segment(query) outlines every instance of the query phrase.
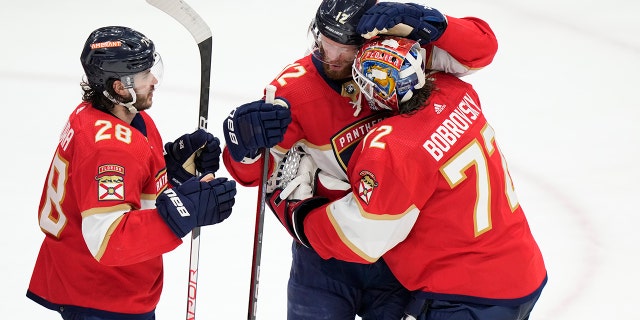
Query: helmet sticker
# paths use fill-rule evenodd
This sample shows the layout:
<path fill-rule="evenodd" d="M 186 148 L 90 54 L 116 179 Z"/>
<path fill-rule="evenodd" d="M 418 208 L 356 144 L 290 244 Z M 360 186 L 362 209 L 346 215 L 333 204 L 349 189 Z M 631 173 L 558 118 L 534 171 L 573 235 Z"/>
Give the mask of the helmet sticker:
<path fill-rule="evenodd" d="M 110 48 L 123 46 L 121 41 L 105 41 L 107 42 L 94 43 L 90 44 L 90 48 L 93 50 L 103 48 Z"/>

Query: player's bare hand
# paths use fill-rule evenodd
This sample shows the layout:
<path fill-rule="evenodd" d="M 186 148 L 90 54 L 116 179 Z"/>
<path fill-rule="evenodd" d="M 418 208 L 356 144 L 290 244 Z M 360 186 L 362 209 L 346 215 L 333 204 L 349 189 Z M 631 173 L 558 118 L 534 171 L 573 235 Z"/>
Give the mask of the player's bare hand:
<path fill-rule="evenodd" d="M 213 173 L 209 173 L 207 174 L 200 179 L 201 182 L 208 182 L 212 181 L 215 177 Z"/>

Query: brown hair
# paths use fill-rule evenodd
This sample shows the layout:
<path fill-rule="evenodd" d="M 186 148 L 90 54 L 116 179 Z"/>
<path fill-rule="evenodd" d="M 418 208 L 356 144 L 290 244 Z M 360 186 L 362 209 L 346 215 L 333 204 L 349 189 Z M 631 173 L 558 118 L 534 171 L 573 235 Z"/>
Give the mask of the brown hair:
<path fill-rule="evenodd" d="M 99 90 L 103 87 L 93 87 L 84 79 L 80 84 L 83 91 L 82 100 L 86 102 L 91 102 L 94 108 L 105 111 L 110 112 L 114 107 L 114 103 L 105 96 L 102 91 Z M 118 101 L 123 102 L 123 98 L 116 93 L 113 88 L 113 83 L 118 79 L 107 79 L 105 86 L 107 92 Z"/>
<path fill-rule="evenodd" d="M 411 115 L 417 112 L 425 107 L 425 103 L 435 89 L 435 85 L 433 80 L 427 79 L 423 87 L 414 91 L 414 95 L 407 101 L 399 104 L 399 114 L 406 115 Z"/>

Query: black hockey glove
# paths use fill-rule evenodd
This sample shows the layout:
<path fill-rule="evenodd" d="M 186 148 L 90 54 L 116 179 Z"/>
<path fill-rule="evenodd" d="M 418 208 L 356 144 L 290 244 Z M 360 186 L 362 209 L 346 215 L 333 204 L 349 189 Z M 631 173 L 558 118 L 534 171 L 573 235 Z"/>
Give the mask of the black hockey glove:
<path fill-rule="evenodd" d="M 219 164 L 221 151 L 219 139 L 202 129 L 199 129 L 190 134 L 185 134 L 173 142 L 169 142 L 165 144 L 165 159 L 168 177 L 172 185 L 179 186 L 185 181 L 195 176 L 196 170 L 200 173 L 215 173 L 219 168 Z"/>
<path fill-rule="evenodd" d="M 283 189 L 276 189 L 273 193 L 268 196 L 269 203 L 268 204 L 271 209 L 280 222 L 294 239 L 307 247 L 311 247 L 307 238 L 304 232 L 304 220 L 311 211 L 324 205 L 329 203 L 329 199 L 322 197 L 313 197 L 302 200 L 289 200 L 280 198 L 280 195 Z"/>
<path fill-rule="evenodd" d="M 435 41 L 443 34 L 447 26 L 447 17 L 436 9 L 426 6 L 413 3 L 383 2 L 379 2 L 366 11 L 359 22 L 356 31 L 365 38 L 369 39 L 377 35 L 391 35 L 405 37 L 419 42 L 425 44 Z"/>
<path fill-rule="evenodd" d="M 166 190 L 156 199 L 156 208 L 161 216 L 177 237 L 182 238 L 195 227 L 210 225 L 221 222 L 230 216 L 235 201 L 236 189 L 236 185 L 235 181 L 224 178 L 220 178 L 214 179 L 208 182 L 200 181 L 198 177 L 193 177 L 176 188 Z"/>
<path fill-rule="evenodd" d="M 267 103 L 263 100 L 260 100 L 245 104 L 233 110 L 224 122 L 223 129 L 226 143 L 232 158 L 236 161 L 241 161 L 246 157 L 252 158 L 257 155 L 259 149 L 272 147 L 282 140 L 287 127 L 291 122 L 291 113 L 288 107 L 288 102 L 281 98 L 276 98 L 274 104 Z"/>

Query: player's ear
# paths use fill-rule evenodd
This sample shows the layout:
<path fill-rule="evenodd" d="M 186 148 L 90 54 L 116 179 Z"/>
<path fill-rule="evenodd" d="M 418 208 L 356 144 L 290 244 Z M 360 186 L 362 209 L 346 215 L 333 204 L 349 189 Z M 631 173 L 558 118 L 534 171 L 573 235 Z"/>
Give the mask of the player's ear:
<path fill-rule="evenodd" d="M 114 82 L 113 80 L 112 87 L 113 91 L 120 96 L 126 96 L 128 91 L 125 88 L 123 84 L 120 80 L 115 80 Z"/>

